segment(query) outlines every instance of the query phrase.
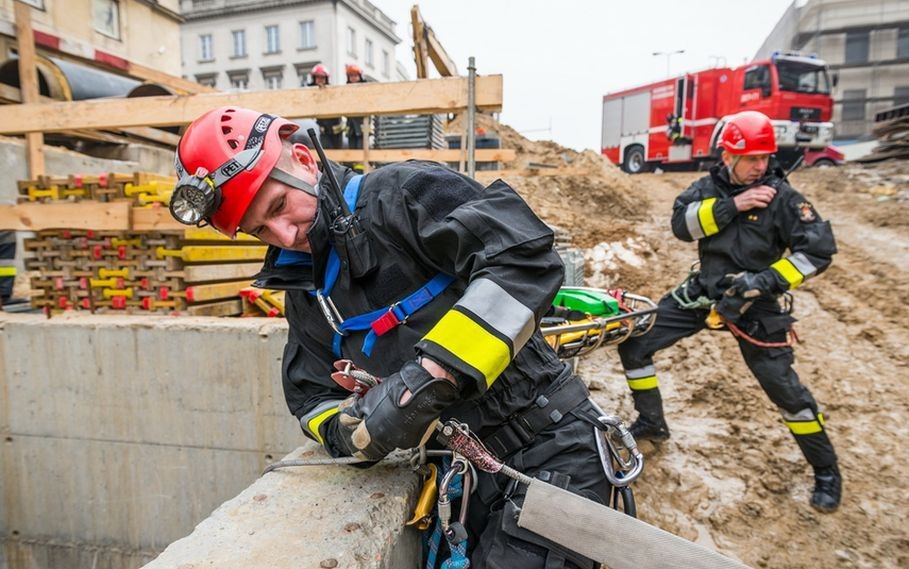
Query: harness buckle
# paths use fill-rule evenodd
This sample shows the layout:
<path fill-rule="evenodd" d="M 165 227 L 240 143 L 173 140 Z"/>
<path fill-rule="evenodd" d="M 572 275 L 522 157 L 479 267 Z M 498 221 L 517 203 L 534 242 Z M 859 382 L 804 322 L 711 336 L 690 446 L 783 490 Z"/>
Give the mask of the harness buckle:
<path fill-rule="evenodd" d="M 316 290 L 316 296 L 317 302 L 327 322 L 335 333 L 342 336 L 346 336 L 347 332 L 341 329 L 344 320 L 335 306 L 330 297 L 322 294 L 321 290 Z"/>
<path fill-rule="evenodd" d="M 395 312 L 395 308 L 401 303 L 397 303 L 392 304 L 385 313 L 370 324 L 370 326 L 377 336 L 381 336 L 398 326 L 406 323 L 407 317 L 400 319 Z"/>

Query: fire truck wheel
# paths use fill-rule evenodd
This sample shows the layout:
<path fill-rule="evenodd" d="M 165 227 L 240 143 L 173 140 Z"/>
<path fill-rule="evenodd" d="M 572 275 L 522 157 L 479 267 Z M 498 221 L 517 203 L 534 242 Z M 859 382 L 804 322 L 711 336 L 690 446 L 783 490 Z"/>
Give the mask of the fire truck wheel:
<path fill-rule="evenodd" d="M 630 174 L 637 174 L 647 171 L 647 165 L 643 147 L 635 145 L 626 149 L 625 157 L 623 163 L 623 170 Z"/>

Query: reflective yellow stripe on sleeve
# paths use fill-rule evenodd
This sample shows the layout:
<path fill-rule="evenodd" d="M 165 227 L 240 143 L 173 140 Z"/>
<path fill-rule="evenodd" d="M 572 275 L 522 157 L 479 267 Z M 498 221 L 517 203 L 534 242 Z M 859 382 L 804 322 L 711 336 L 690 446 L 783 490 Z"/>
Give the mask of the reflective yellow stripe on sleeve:
<path fill-rule="evenodd" d="M 484 377 L 488 388 L 495 380 L 509 364 L 511 360 L 511 352 L 508 344 L 490 332 L 466 315 L 456 310 L 450 310 L 423 338 L 444 348 L 452 354 L 480 372 Z"/>
<path fill-rule="evenodd" d="M 816 420 L 811 421 L 785 421 L 790 430 L 795 435 L 807 435 L 823 432 L 822 421 Z"/>
<path fill-rule="evenodd" d="M 713 212 L 713 208 L 718 198 L 708 198 L 702 201 L 698 209 L 698 218 L 705 236 L 713 235 L 719 232 Z"/>
<path fill-rule="evenodd" d="M 323 423 L 331 417 L 339 412 L 338 407 L 332 407 L 315 416 L 307 422 L 307 429 L 316 439 L 319 444 L 324 446 L 324 441 L 319 429 Z"/>
<path fill-rule="evenodd" d="M 627 382 L 631 390 L 636 391 L 642 391 L 654 389 L 658 387 L 658 381 L 656 375 L 647 377 L 635 379 L 627 378 Z"/>
<path fill-rule="evenodd" d="M 17 273 L 16 267 L 12 266 L 0 266 L 0 277 L 15 277 Z"/>
<path fill-rule="evenodd" d="M 804 280 L 804 276 L 787 257 L 772 264 L 770 267 L 783 277 L 789 284 L 791 288 L 795 288 L 801 284 Z"/>

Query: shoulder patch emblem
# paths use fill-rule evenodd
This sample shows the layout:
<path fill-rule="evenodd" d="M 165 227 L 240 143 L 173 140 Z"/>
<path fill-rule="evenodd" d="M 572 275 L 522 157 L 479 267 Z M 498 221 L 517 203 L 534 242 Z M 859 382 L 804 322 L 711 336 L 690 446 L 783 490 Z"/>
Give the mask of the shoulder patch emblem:
<path fill-rule="evenodd" d="M 799 217 L 802 222 L 810 222 L 815 221 L 817 217 L 813 209 L 813 206 L 808 202 L 802 202 L 797 205 L 799 212 Z"/>

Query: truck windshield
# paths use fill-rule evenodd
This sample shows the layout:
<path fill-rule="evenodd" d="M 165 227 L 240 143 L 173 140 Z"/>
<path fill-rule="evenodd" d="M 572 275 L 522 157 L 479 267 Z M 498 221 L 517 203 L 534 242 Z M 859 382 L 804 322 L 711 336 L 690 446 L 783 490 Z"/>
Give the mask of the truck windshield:
<path fill-rule="evenodd" d="M 807 63 L 786 61 L 777 61 L 776 65 L 778 73 L 780 90 L 803 93 L 829 94 L 830 90 L 827 73 L 824 67 Z"/>

